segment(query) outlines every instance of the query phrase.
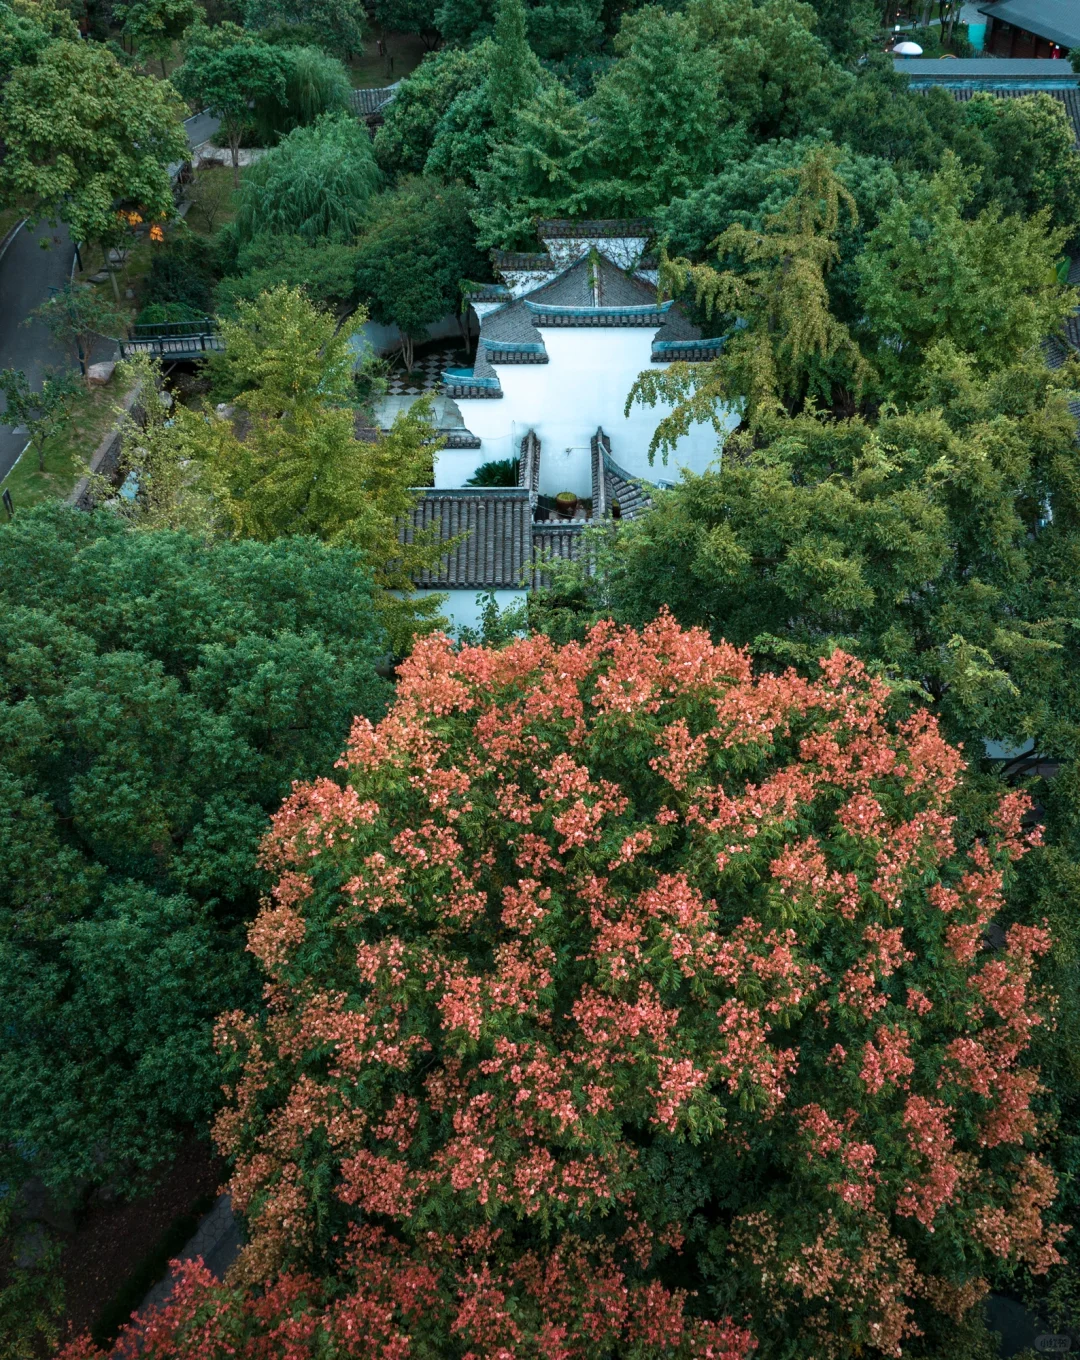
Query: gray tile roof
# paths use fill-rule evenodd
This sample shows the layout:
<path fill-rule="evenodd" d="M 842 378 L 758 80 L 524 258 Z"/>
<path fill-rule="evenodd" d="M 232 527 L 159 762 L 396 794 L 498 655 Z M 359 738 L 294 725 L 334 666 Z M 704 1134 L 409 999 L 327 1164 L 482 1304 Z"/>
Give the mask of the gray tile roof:
<path fill-rule="evenodd" d="M 350 94 L 350 106 L 355 113 L 363 117 L 371 116 L 380 113 L 389 102 L 394 98 L 396 91 L 394 86 L 383 88 L 361 88 L 353 89 Z"/>
<path fill-rule="evenodd" d="M 437 525 L 439 542 L 459 539 L 436 568 L 421 572 L 415 581 L 419 587 L 440 589 L 520 589 L 531 566 L 533 543 L 532 511 L 527 490 L 516 488 L 468 488 L 460 490 L 427 490 L 413 510 L 400 535 L 405 542 L 412 542 L 416 532 Z"/>
<path fill-rule="evenodd" d="M 617 219 L 591 220 L 541 219 L 537 224 L 537 232 L 540 239 L 572 239 L 625 238 L 648 237 L 652 235 L 654 225 L 651 219 Z"/>
<path fill-rule="evenodd" d="M 529 429 L 521 441 L 518 464 L 519 468 L 519 486 L 529 494 L 530 503 L 534 508 L 538 497 L 541 450 L 541 442 L 534 429 Z"/>
<path fill-rule="evenodd" d="M 451 545 L 437 567 L 421 572 L 414 580 L 419 588 L 456 590 L 536 589 L 550 584 L 551 576 L 545 565 L 553 558 L 579 560 L 584 549 L 585 521 L 550 520 L 534 521 L 540 472 L 541 442 L 534 430 L 527 431 L 520 444 L 518 488 L 426 489 L 399 533 L 402 541 L 413 542 L 416 534 L 437 527 L 438 541 Z M 629 476 L 611 457 L 611 442 L 603 430 L 598 428 L 591 442 L 593 521 L 610 520 L 612 503 L 617 499 L 623 519 L 631 519 L 651 506 L 650 485 Z"/>
<path fill-rule="evenodd" d="M 532 526 L 534 551 L 529 585 L 533 590 L 551 586 L 551 573 L 543 568 L 551 559 L 580 560 L 585 548 L 584 524 L 580 522 L 558 521 L 550 521 Z"/>
<path fill-rule="evenodd" d="M 529 294 L 529 302 L 554 306 L 593 306 L 594 302 L 590 262 L 584 258 L 549 283 L 543 285 Z M 599 296 L 598 305 L 608 307 L 639 306 L 656 301 L 656 291 L 647 284 L 632 277 L 601 256 L 597 262 L 596 275 Z"/>

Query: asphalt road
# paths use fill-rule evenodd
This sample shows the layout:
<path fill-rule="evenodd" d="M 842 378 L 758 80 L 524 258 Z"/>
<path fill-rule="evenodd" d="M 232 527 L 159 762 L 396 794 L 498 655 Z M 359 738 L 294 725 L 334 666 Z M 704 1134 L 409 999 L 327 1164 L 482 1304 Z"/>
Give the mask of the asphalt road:
<path fill-rule="evenodd" d="M 68 281 L 75 252 L 66 225 L 53 228 L 44 225 L 20 228 L 0 260 L 0 369 L 11 367 L 25 371 L 33 386 L 39 386 L 48 368 L 72 366 L 75 358 L 59 345 L 40 321 L 29 319 L 31 314 L 49 295 L 50 288 L 58 288 Z M 27 444 L 26 435 L 0 423 L 0 482 L 8 474 Z M 194 146 L 208 139 L 218 127 L 218 120 L 202 113 L 186 121 L 189 143 Z M 91 355 L 92 359 L 106 358 L 112 347 L 103 340 L 101 352 Z M 5 404 L 0 396 L 0 419 Z"/>
<path fill-rule="evenodd" d="M 48 368 L 68 367 L 73 360 L 54 339 L 42 322 L 27 318 L 49 295 L 50 287 L 60 288 L 69 278 L 75 251 L 65 225 L 53 229 L 43 224 L 36 227 L 21 226 L 0 260 L 0 368 L 15 368 L 25 370 L 33 386 L 39 386 Z M 0 425 L 0 479 L 6 476 L 27 443 L 26 433 L 17 433 L 8 425 Z M 40 242 L 44 240 L 49 244 L 43 249 Z"/>

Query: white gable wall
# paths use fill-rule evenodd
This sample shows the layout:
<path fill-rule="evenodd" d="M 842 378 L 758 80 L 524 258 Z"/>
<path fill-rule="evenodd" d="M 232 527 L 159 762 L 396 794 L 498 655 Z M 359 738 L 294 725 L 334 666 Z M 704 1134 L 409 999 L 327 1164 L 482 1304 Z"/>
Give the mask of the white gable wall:
<path fill-rule="evenodd" d="M 639 372 L 656 367 L 650 361 L 653 327 L 543 327 L 542 336 L 550 361 L 548 365 L 497 365 L 503 399 L 456 399 L 466 427 L 482 441 L 480 450 L 449 450 L 438 454 L 434 483 L 438 488 L 460 487 L 481 463 L 518 456 L 521 438 L 532 427 L 542 442 L 540 493 L 551 496 L 566 489 L 586 498 L 591 495 L 590 441 L 600 425 L 610 438 L 613 460 L 632 475 L 650 481 L 677 480 L 679 466 L 701 473 L 717 456 L 719 439 L 710 425 L 697 425 L 683 438 L 665 466 L 659 455 L 650 466 L 647 449 L 658 422 L 670 408 L 633 406 L 628 417 L 623 414 L 626 398 Z M 737 422 L 733 414 L 726 423 L 730 429 Z"/>

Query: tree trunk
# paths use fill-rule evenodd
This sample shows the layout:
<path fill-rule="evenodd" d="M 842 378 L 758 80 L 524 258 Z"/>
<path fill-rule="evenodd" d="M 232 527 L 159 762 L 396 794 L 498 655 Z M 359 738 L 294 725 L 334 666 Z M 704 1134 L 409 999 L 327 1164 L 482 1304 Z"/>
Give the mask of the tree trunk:
<path fill-rule="evenodd" d="M 230 131 L 230 149 L 231 153 L 234 189 L 238 189 L 239 185 L 239 166 L 238 157 L 241 134 L 239 129 L 234 133 Z"/>
<path fill-rule="evenodd" d="M 40 441 L 35 441 L 35 449 L 37 453 L 38 461 L 38 466 L 39 472 L 45 473 L 44 439 Z"/>
<path fill-rule="evenodd" d="M 163 55 L 160 60 L 162 75 L 162 79 L 167 79 L 166 60 Z"/>
<path fill-rule="evenodd" d="M 402 356 L 406 366 L 406 371 L 411 374 L 414 366 L 414 341 L 412 337 L 402 332 L 401 348 Z"/>

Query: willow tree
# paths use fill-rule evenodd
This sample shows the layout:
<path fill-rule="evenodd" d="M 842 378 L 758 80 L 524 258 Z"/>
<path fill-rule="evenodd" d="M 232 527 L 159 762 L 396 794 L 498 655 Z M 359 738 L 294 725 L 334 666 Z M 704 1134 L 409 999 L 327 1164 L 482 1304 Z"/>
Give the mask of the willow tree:
<path fill-rule="evenodd" d="M 297 235 L 310 242 L 320 238 L 347 239 L 355 236 L 381 177 L 365 127 L 351 113 L 326 113 L 310 127 L 298 127 L 245 172 L 236 221 L 241 241 L 248 241 L 258 234 Z"/>

